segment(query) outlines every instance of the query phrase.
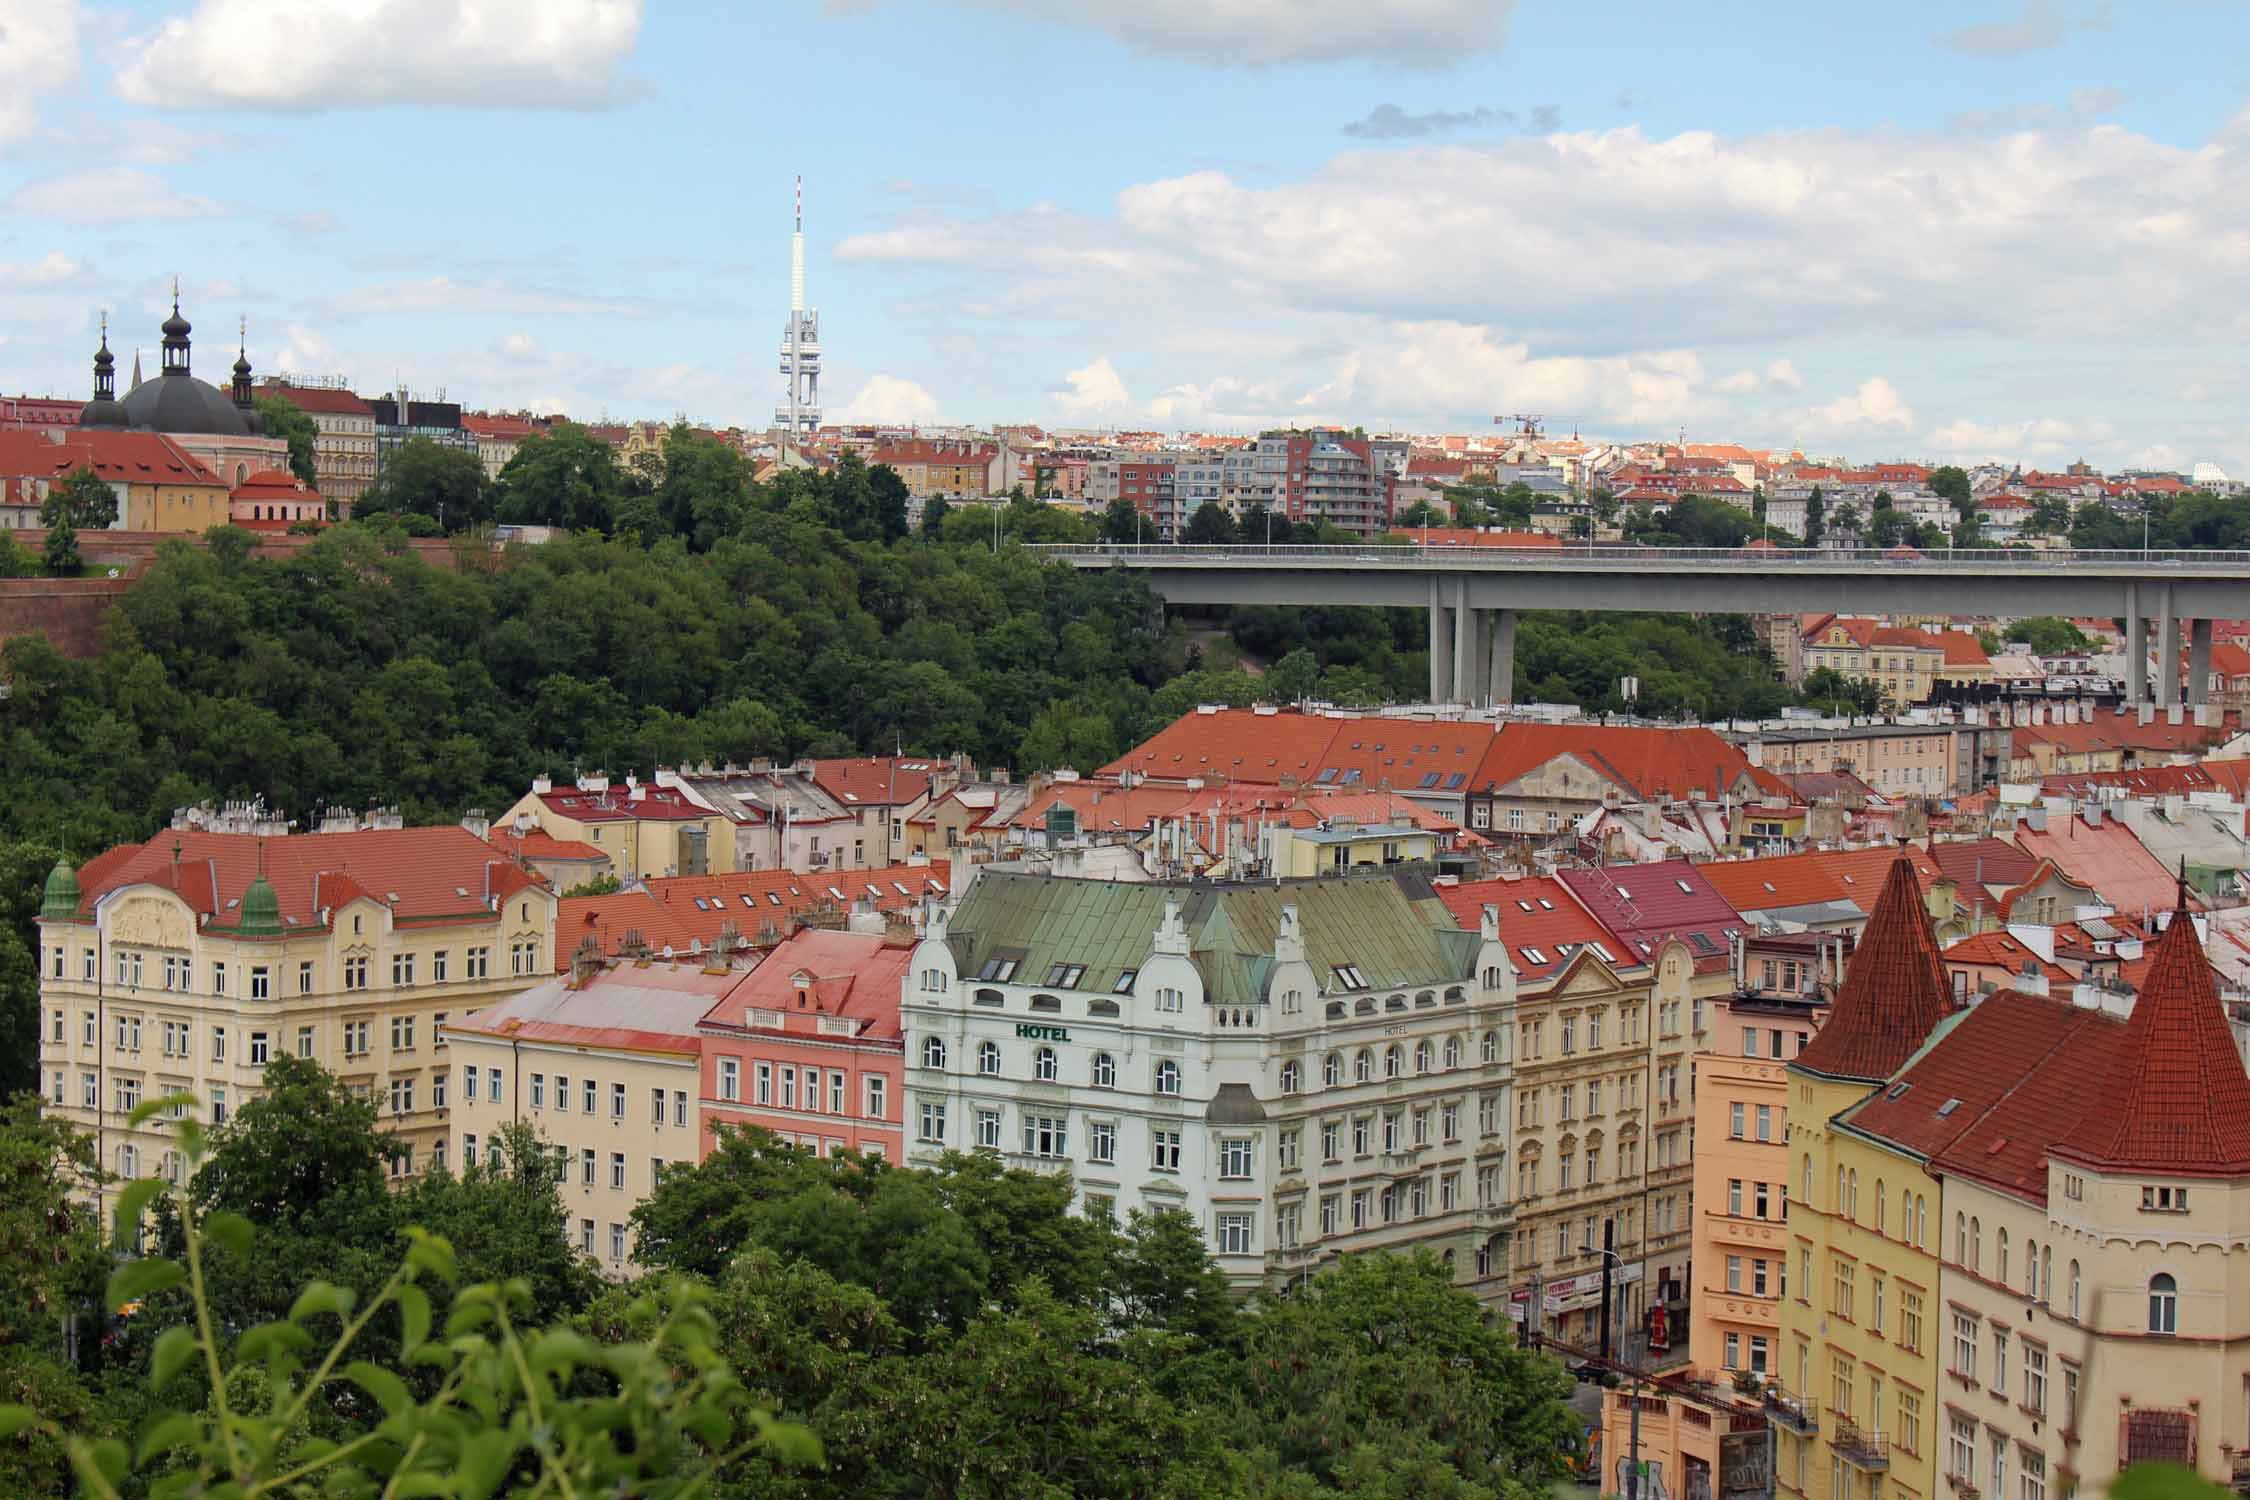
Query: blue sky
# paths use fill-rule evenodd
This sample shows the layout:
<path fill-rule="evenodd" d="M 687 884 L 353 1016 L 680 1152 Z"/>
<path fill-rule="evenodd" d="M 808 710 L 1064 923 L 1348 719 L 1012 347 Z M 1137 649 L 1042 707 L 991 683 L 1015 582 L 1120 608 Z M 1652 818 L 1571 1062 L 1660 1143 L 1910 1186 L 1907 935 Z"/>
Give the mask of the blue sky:
<path fill-rule="evenodd" d="M 0 392 L 82 388 L 99 308 L 112 310 L 113 348 L 150 347 L 176 271 L 211 375 L 240 315 L 258 368 L 346 374 L 364 391 L 401 381 L 477 404 L 761 425 L 775 398 L 774 347 L 786 301 L 791 176 L 806 176 L 811 297 L 823 312 L 829 412 L 874 418 L 1230 429 L 1327 419 L 1465 432 L 1520 410 L 1592 433 L 1799 445 L 1818 454 L 2249 466 L 2250 325 L 2250 8 L 2233 0 L 1956 0 L 1955 5 L 1595 4 L 1542 0 L 375 0 L 0 0 Z"/>

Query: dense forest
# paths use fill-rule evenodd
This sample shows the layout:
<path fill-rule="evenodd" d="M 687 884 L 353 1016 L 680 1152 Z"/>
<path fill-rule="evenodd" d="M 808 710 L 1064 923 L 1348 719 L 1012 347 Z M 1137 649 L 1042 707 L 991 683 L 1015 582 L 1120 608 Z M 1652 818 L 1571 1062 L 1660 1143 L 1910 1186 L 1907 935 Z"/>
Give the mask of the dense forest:
<path fill-rule="evenodd" d="M 93 1495 L 611 1496 L 898 1500 L 957 1495 L 999 1500 L 1318 1500 L 1542 1500 L 1580 1438 L 1558 1362 L 1524 1350 L 1430 1254 L 1355 1256 L 1272 1296 L 1236 1302 L 1185 1215 L 1136 1213 L 1125 1224 L 1072 1214 L 1069 1177 L 1008 1169 L 987 1152 L 908 1170 L 849 1153 L 822 1159 L 758 1131 L 733 1132 L 702 1166 L 674 1168 L 634 1215 L 650 1277 L 609 1284 L 573 1248 L 551 1149 L 527 1126 L 504 1127 L 502 1156 L 392 1190 L 376 1113 L 314 1064 L 287 1057 L 269 1066 L 265 1093 L 207 1136 L 190 1116 L 177 1127 L 195 1169 L 181 1187 L 141 1178 L 110 1231 L 70 1197 L 97 1169 L 88 1145 L 21 1102 L 0 1117 L 0 1470 L 0 1494 Z"/>

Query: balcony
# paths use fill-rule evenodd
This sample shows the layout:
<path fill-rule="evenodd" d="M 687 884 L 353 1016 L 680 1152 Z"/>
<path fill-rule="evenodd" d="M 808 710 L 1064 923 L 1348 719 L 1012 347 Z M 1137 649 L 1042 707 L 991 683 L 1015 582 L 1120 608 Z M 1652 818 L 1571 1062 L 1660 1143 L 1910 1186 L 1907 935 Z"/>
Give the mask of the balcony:
<path fill-rule="evenodd" d="M 1776 1424 L 1802 1437 L 1812 1437 L 1818 1435 L 1817 1402 L 1790 1393 L 1778 1384 L 1769 1384 L 1764 1393 L 1764 1402 L 1768 1414 Z"/>
<path fill-rule="evenodd" d="M 1843 1461 L 1863 1470 L 1874 1472 L 1886 1472 L 1889 1466 L 1888 1443 L 1879 1433 L 1869 1434 L 1850 1421 L 1839 1422 L 1831 1441 L 1834 1451 Z"/>

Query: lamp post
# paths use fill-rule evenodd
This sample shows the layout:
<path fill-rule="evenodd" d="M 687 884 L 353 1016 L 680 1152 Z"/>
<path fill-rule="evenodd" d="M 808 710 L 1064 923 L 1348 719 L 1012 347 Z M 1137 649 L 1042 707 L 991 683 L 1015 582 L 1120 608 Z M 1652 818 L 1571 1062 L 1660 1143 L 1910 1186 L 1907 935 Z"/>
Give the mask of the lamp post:
<path fill-rule="evenodd" d="M 1643 1361 L 1635 1360 L 1632 1365 L 1631 1407 L 1629 1421 L 1629 1450 L 1625 1500 L 1640 1500 L 1640 1396 Z M 1583 1254 L 1599 1254 L 1604 1257 L 1602 1275 L 1601 1354 L 1606 1362 L 1609 1355 L 1611 1288 L 1612 1266 L 1622 1265 L 1622 1258 L 1611 1247 L 1614 1237 L 1614 1220 L 1604 1226 L 1604 1246 L 1596 1247 L 1589 1242 L 1581 1247 Z"/>

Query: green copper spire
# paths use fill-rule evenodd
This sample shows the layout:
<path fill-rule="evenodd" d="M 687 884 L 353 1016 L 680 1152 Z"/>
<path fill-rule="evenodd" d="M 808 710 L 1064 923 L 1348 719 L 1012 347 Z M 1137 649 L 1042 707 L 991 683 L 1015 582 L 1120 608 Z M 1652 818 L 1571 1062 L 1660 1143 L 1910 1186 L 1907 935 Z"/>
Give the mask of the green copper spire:
<path fill-rule="evenodd" d="M 41 920 L 76 920 L 83 893 L 74 872 L 65 858 L 58 858 L 45 883 L 40 914 Z"/>

